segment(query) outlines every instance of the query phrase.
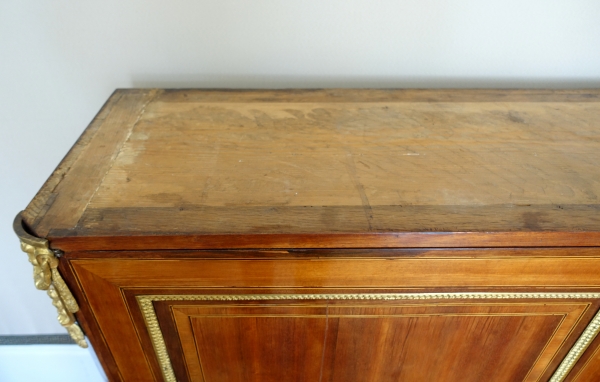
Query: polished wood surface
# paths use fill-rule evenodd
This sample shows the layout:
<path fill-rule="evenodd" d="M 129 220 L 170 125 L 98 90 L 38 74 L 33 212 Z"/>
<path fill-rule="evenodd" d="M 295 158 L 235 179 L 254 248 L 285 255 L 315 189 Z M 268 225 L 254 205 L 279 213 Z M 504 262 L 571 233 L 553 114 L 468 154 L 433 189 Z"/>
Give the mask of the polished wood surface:
<path fill-rule="evenodd" d="M 282 249 L 295 248 L 426 248 L 501 247 L 537 247 L 541 246 L 556 247 L 572 247 L 576 246 L 587 247 L 597 246 L 600 241 L 600 232 L 544 232 L 460 232 L 452 233 L 416 232 L 361 234 L 308 234 L 212 235 L 162 235 L 161 234 L 125 236 L 50 237 L 54 247 L 66 251 L 148 250 L 148 248 L 164 250 L 187 249 L 225 249 L 236 248 L 240 249 L 271 248 Z"/>
<path fill-rule="evenodd" d="M 366 380 L 382 372 L 380 380 L 395 380 L 394 375 L 428 376 L 445 375 L 448 380 L 466 378 L 460 371 L 494 380 L 548 380 L 558 365 L 600 306 L 600 300 L 515 298 L 510 300 L 443 300 L 400 302 L 371 301 L 280 301 L 220 303 L 214 302 L 156 302 L 155 307 L 178 380 L 220 380 L 237 380 L 255 372 L 266 380 L 279 378 L 283 371 L 269 362 L 273 349 L 260 340 L 282 336 L 277 355 L 282 363 L 291 367 L 315 356 L 316 349 L 299 347 L 290 337 L 324 335 L 323 321 L 327 324 L 329 346 L 320 342 L 323 370 L 329 381 L 349 378 L 345 370 L 364 356 L 379 365 L 364 369 L 365 377 L 345 380 Z M 76 284 L 92 311 L 106 344 L 105 350 L 115 360 L 122 380 L 162 380 L 162 375 L 144 318 L 135 296 L 152 295 L 198 295 L 329 294 L 486 292 L 491 293 L 571 293 L 600 292 L 600 252 L 593 248 L 564 248 L 560 249 L 384 250 L 242 251 L 208 251 L 73 253 L 65 255 L 72 271 L 67 281 Z M 401 356 L 419 365 L 407 370 L 391 369 Z M 225 366 L 214 359 L 214 351 L 231 361 L 227 376 L 217 377 Z M 250 317 L 285 316 L 278 321 L 253 321 Z M 250 328 L 243 336 L 222 337 L 235 332 L 240 327 Z M 406 334 L 404 342 L 393 340 L 396 329 Z M 479 368 L 492 359 L 499 366 L 495 369 Z M 247 349 L 258 346 L 247 354 L 236 353 L 228 348 Z M 486 331 L 487 342 L 481 346 L 482 337 L 472 334 Z M 356 314 L 365 322 L 357 327 L 352 324 Z M 474 356 L 482 357 L 468 367 L 463 364 Z M 359 348 L 351 351 L 353 341 L 359 341 Z M 265 335 L 265 327 L 272 327 L 274 332 Z M 283 320 L 290 315 L 303 320 Z M 306 373 L 316 373 L 312 368 L 306 368 Z M 218 351 L 215 344 L 227 347 Z M 587 351 L 596 351 L 597 343 Z M 336 314 L 336 321 L 326 321 Z M 498 359 L 489 354 L 503 354 Z"/>
<path fill-rule="evenodd" d="M 197 356 L 202 366 L 201 374 L 191 375 L 191 381 L 284 381 L 319 381 L 322 368 L 321 361 L 323 355 L 324 335 L 327 323 L 325 319 L 314 317 L 258 317 L 254 316 L 233 318 L 212 315 L 208 317 L 190 317 L 193 335 L 185 340 L 194 342 L 197 346 Z"/>
<path fill-rule="evenodd" d="M 576 381 L 578 382 L 595 381 L 600 380 L 600 347 L 598 347 L 598 343 L 591 347 L 595 350 L 588 352 L 574 368 L 565 381 L 572 382 Z"/>
<path fill-rule="evenodd" d="M 366 286 L 380 288 L 403 287 L 411 288 L 458 287 L 531 287 L 566 286 L 595 287 L 600 285 L 600 258 L 557 257 L 547 258 L 542 257 L 522 258 L 501 257 L 472 259 L 466 258 L 402 258 L 368 259 L 345 258 L 325 259 L 202 259 L 200 253 L 196 259 L 147 260 L 141 259 L 115 259 L 111 261 L 85 260 L 72 260 L 78 270 L 102 274 L 105 281 L 117 284 L 125 283 L 130 286 L 179 287 L 197 286 L 202 287 L 225 286 L 247 287 L 278 286 L 300 287 L 309 286 L 336 287 L 353 287 Z"/>
<path fill-rule="evenodd" d="M 597 245 L 600 241 L 598 214 L 600 139 L 596 126 L 600 120 L 600 92 L 596 90 L 563 91 L 473 90 L 355 90 L 279 91 L 125 90 L 116 92 L 77 145 L 27 209 L 24 217 L 31 230 L 66 250 L 123 249 L 117 237 L 127 237 L 128 249 L 164 249 L 301 246 L 301 242 L 323 247 L 354 247 L 466 246 L 466 241 L 475 246 Z M 423 233 L 441 233 L 440 237 L 422 237 Z"/>
<path fill-rule="evenodd" d="M 175 304 L 171 307 L 180 337 L 168 339 L 182 343 L 191 381 L 307 381 L 311 380 L 336 381 L 538 381 L 561 345 L 586 308 L 588 304 L 542 303 L 488 303 L 432 301 L 399 305 L 395 303 L 346 301 L 342 304 L 312 304 L 306 305 L 265 302 L 260 304 L 192 306 L 188 304 Z"/>

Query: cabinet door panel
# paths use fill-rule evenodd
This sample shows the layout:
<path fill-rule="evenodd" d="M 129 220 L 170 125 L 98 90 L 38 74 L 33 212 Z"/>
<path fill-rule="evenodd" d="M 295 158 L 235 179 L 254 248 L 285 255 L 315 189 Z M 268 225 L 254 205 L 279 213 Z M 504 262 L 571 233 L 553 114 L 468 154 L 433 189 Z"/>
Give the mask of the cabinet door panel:
<path fill-rule="evenodd" d="M 306 254 L 298 256 L 284 254 L 199 252 L 146 254 L 148 258 L 121 258 L 119 253 L 95 259 L 91 253 L 72 257 L 62 271 L 84 308 L 81 312 L 83 327 L 105 342 L 92 341 L 94 347 L 114 360 L 118 373 L 111 374 L 111 380 L 141 381 L 154 380 L 180 381 L 293 380 L 349 381 L 374 380 L 436 380 L 548 381 L 600 309 L 600 258 L 592 251 L 564 251 L 535 249 L 529 257 L 525 250 L 474 250 L 425 252 L 414 256 L 391 256 L 388 251 L 377 258 L 377 251 L 365 250 L 365 257 L 355 250 L 346 258 L 341 251 L 333 257 Z M 579 351 L 558 381 L 575 365 L 574 372 L 584 373 L 595 371 L 596 357 L 590 357 L 600 342 L 595 340 L 581 358 L 587 369 L 576 363 L 583 351 Z"/>
<path fill-rule="evenodd" d="M 401 300 L 409 295 L 356 293 L 351 295 L 345 294 L 305 295 L 303 301 L 283 300 L 285 295 L 273 294 L 260 301 L 261 295 L 230 296 L 241 300 L 219 304 L 212 300 L 216 297 L 225 300 L 227 295 L 185 295 L 185 301 L 176 301 L 178 296 L 154 296 L 161 300 L 173 298 L 156 305 L 157 310 L 172 312 L 172 316 L 160 314 L 162 327 L 175 326 L 179 338 L 169 338 L 164 341 L 181 343 L 187 367 L 186 373 L 192 381 L 277 381 L 282 380 L 367 381 L 428 380 L 461 381 L 539 381 L 559 350 L 589 307 L 587 302 L 558 302 L 548 298 L 490 301 L 490 299 L 448 301 L 433 294 L 431 300 Z M 400 298 L 389 302 L 384 298 Z M 171 316 L 174 322 L 165 322 Z M 361 297 L 370 299 L 367 303 Z"/>

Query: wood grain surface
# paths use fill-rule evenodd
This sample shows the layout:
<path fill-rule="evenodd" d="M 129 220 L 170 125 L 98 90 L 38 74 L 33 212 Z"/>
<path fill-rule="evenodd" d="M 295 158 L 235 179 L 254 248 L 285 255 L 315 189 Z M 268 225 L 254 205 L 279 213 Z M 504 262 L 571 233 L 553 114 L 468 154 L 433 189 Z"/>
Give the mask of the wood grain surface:
<path fill-rule="evenodd" d="M 156 249 L 145 237 L 159 235 L 185 238 L 196 236 L 215 248 L 222 248 L 216 238 L 229 235 L 229 247 L 251 242 L 256 248 L 277 246 L 268 235 L 290 235 L 308 243 L 322 241 L 316 246 L 340 246 L 337 238 L 314 235 L 342 235 L 368 246 L 411 246 L 415 233 L 445 233 L 505 234 L 498 244 L 488 238 L 473 246 L 535 246 L 518 234 L 533 233 L 549 245 L 598 245 L 600 241 L 600 165 L 600 92 L 596 90 L 337 90 L 293 91 L 130 90 L 117 92 L 25 213 L 26 223 L 39 236 L 47 237 L 71 250 L 110 245 L 114 237 L 131 236 L 132 249 Z M 359 237 L 378 233 L 409 234 L 410 239 L 387 243 Z M 450 240 L 432 246 L 465 246 Z M 185 244 L 174 240 L 171 248 L 186 248 Z"/>
<path fill-rule="evenodd" d="M 577 304 L 538 302 L 523 303 L 449 302 L 412 302 L 406 305 L 395 302 L 335 302 L 331 305 L 320 302 L 287 304 L 266 301 L 252 304 L 205 305 L 185 303 L 170 303 L 179 337 L 168 337 L 169 342 L 181 342 L 190 380 L 195 381 L 366 381 L 483 381 L 538 381 L 588 305 L 584 303 Z M 517 344 L 528 343 L 527 347 Z"/>
<path fill-rule="evenodd" d="M 293 380 L 342 381 L 433 380 L 456 381 L 547 381 L 600 308 L 596 294 L 576 297 L 573 293 L 600 293 L 600 90 L 354 90 L 198 90 L 130 89 L 116 91 L 22 214 L 29 233 L 48 239 L 52 248 L 64 250 L 59 269 L 81 306 L 77 315 L 111 381 L 160 381 L 171 365 L 177 381 L 270 381 Z M 170 298 L 151 301 L 156 317 L 149 321 L 139 296 L 308 294 L 446 293 L 488 293 L 488 298 L 444 298 L 425 301 L 385 301 L 326 298 L 228 302 Z M 566 380 L 591 381 L 600 376 L 600 339 L 596 338 L 577 363 Z M 164 337 L 164 349 L 156 346 L 156 328 Z M 168 354 L 170 366 L 166 367 L 158 351 Z M 494 298 L 489 293 L 509 293 L 512 297 Z M 543 293 L 572 293 L 558 299 Z"/>
<path fill-rule="evenodd" d="M 600 306 L 600 299 L 541 299 L 481 300 L 466 299 L 399 302 L 373 301 L 303 301 L 226 302 L 163 301 L 154 305 L 178 380 L 219 380 L 280 380 L 283 371 L 267 368 L 264 363 L 277 358 L 287 368 L 296 368 L 317 357 L 319 369 L 304 368 L 308 381 L 317 373 L 327 380 L 394 380 L 398 377 L 413 379 L 447 376 L 448 380 L 547 380 Z M 162 375 L 136 295 L 200 295 L 329 294 L 485 292 L 530 293 L 600 292 L 600 257 L 596 248 L 559 249 L 423 250 L 376 251 L 362 250 L 313 251 L 303 254 L 262 251 L 205 251 L 140 253 L 114 252 L 109 255 L 86 253 L 65 255 L 72 268 L 68 281 L 79 289 L 80 300 L 86 302 L 86 320 L 95 322 L 104 340 L 98 348 L 108 353 L 118 367 L 119 377 L 126 381 L 162 380 Z M 591 375 L 598 364 L 588 354 L 584 371 Z M 306 347 L 298 345 L 299 337 L 316 342 Z M 361 367 L 361 374 L 351 366 L 363 362 L 373 367 Z M 489 351 L 477 352 L 484 338 Z M 211 357 L 217 354 L 229 362 L 219 363 Z M 394 368 L 400 361 L 412 367 Z M 588 352 L 593 353 L 600 343 L 595 342 Z M 223 365 L 241 365 L 224 371 Z M 321 342 L 326 329 L 329 342 Z M 277 340 L 283 341 L 272 346 L 263 346 Z M 491 362 L 503 370 L 490 368 Z M 353 379 L 347 373 L 362 376 Z M 232 335 L 242 330 L 244 335 Z"/>
<path fill-rule="evenodd" d="M 156 91 L 152 90 L 134 90 L 125 92 L 115 92 L 97 116 L 26 209 L 24 215 L 24 219 L 39 237 L 45 237 L 50 229 L 57 227 L 73 227 L 84 212 L 101 181 L 116 159 L 121 146 L 131 133 L 131 130 L 143 112 L 144 105 L 155 95 Z"/>

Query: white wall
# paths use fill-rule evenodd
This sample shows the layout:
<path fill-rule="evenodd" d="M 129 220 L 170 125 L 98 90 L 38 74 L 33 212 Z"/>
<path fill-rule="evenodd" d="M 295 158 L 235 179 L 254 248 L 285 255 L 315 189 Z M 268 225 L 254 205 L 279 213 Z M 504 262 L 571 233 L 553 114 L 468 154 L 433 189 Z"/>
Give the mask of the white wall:
<path fill-rule="evenodd" d="M 229 0 L 146 0 L 58 1 L 0 0 L 0 334 L 64 333 L 55 319 L 54 309 L 45 293 L 34 289 L 30 267 L 10 228 L 15 213 L 24 208 L 113 90 L 118 87 L 555 87 L 600 87 L 600 2 L 596 0 L 284 0 L 233 1 Z"/>
<path fill-rule="evenodd" d="M 83 349 L 75 345 L 9 345 L 0 347 L 0 381 L 7 382 L 40 381 L 49 382 L 103 382 L 107 380 L 100 368 L 96 363 L 91 348 Z"/>

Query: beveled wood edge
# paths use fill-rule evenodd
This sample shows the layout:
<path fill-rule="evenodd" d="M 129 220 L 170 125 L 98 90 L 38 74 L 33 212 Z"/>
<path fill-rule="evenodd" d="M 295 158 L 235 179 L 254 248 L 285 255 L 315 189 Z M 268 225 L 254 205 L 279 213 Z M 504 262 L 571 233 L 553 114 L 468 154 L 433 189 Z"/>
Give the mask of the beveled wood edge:
<path fill-rule="evenodd" d="M 289 294 L 227 295 L 140 295 L 136 296 L 141 311 L 163 374 L 164 381 L 173 382 L 177 381 L 168 353 L 167 348 L 153 304 L 156 301 L 253 301 L 304 300 L 367 300 L 403 301 L 410 300 L 459 300 L 536 299 L 600 299 L 600 293 L 527 293 L 515 292 L 511 293 L 495 292 L 469 292 L 437 293 L 383 293 L 323 294 Z M 562 361 L 548 382 L 563 382 L 573 367 L 600 331 L 600 310 L 594 316 Z"/>
<path fill-rule="evenodd" d="M 52 247 L 63 251 L 148 250 L 221 249 L 282 249 L 295 248 L 300 249 L 319 248 L 481 248 L 508 247 L 512 248 L 527 247 L 600 247 L 600 232 L 404 232 L 400 233 L 385 233 L 279 234 L 168 235 L 100 236 L 79 237 L 75 236 L 49 237 Z"/>

